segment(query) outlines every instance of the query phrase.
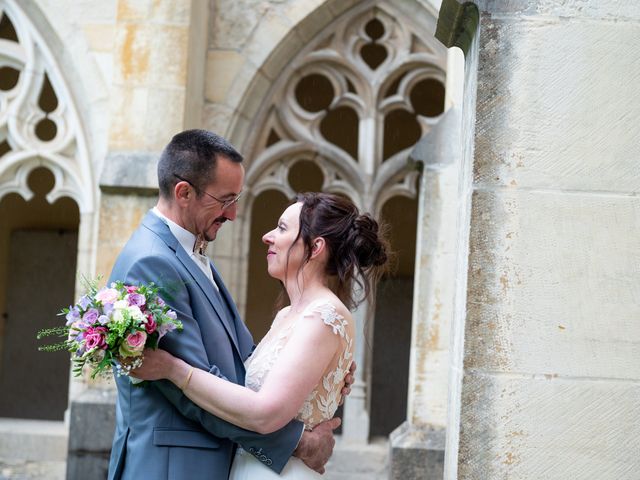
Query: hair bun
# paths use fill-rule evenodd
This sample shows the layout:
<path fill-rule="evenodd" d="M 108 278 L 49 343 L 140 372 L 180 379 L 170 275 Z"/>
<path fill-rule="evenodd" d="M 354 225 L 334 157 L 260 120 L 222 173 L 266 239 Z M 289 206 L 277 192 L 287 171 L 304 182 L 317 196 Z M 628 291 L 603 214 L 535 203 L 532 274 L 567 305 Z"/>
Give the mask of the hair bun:
<path fill-rule="evenodd" d="M 378 223 L 373 217 L 368 214 L 363 214 L 356 217 L 353 223 L 352 228 L 351 238 L 358 261 L 362 268 L 368 268 L 374 266 L 379 266 L 385 264 L 388 259 L 386 243 L 379 233 L 379 227 Z"/>

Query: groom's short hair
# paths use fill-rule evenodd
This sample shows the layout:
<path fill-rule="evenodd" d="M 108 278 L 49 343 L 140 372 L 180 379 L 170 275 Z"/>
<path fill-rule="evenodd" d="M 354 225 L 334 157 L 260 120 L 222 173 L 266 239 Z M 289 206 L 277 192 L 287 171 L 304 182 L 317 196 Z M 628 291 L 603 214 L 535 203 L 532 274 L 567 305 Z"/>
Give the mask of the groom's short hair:
<path fill-rule="evenodd" d="M 188 181 L 194 186 L 197 195 L 201 196 L 206 186 L 214 180 L 217 161 L 218 156 L 222 155 L 234 162 L 239 163 L 243 161 L 242 155 L 224 138 L 210 131 L 199 129 L 192 129 L 176 134 L 162 152 L 158 164 L 157 170 L 160 196 L 171 200 L 175 185 L 179 181 L 178 177 Z"/>

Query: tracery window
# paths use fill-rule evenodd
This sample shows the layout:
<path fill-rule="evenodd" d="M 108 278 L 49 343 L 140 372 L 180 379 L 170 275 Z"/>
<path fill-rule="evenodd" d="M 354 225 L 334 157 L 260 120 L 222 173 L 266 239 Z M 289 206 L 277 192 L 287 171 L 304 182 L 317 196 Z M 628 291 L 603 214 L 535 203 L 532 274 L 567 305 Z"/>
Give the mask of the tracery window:
<path fill-rule="evenodd" d="M 290 169 L 300 162 L 314 162 L 322 171 L 322 190 L 345 193 L 364 208 L 376 211 L 387 199 L 399 194 L 414 197 L 417 172 L 406 165 L 408 154 L 417 141 L 427 133 L 444 109 L 444 72 L 438 56 L 421 38 L 379 6 L 368 11 L 343 18 L 332 32 L 317 40 L 301 53 L 276 83 L 264 126 L 256 138 L 253 156 L 256 160 L 250 169 L 248 182 L 256 193 L 275 187 L 290 197 L 296 188 L 287 181 Z"/>
<path fill-rule="evenodd" d="M 71 103 L 70 97 L 55 60 L 41 35 L 22 11 L 18 3 L 12 0 L 0 1 L 0 198 L 9 192 L 18 192 L 28 201 L 33 195 L 27 185 L 27 178 L 32 170 L 38 166 L 45 166 L 53 172 L 56 184 L 47 197 L 50 203 L 63 196 L 70 196 L 85 210 L 92 210 L 94 193 L 87 158 L 86 147 L 83 142 L 78 120 Z"/>

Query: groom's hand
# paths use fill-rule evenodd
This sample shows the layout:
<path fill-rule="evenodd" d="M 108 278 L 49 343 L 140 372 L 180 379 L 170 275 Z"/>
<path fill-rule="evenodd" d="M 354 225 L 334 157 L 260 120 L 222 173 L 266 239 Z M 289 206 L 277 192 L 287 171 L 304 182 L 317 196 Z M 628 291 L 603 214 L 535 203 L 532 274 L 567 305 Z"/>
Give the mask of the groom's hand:
<path fill-rule="evenodd" d="M 341 391 L 341 396 L 340 400 L 339 405 L 342 405 L 345 397 L 351 393 L 351 387 L 355 379 L 354 374 L 356 369 L 356 365 L 355 361 L 351 363 L 348 373 L 345 376 L 344 381 L 344 385 Z"/>
<path fill-rule="evenodd" d="M 325 472 L 325 465 L 331 456 L 335 444 L 335 440 L 333 436 L 333 430 L 339 427 L 341 423 L 341 419 L 336 417 L 321 423 L 316 426 L 311 432 L 307 431 L 304 432 L 298 445 L 293 455 L 299 458 L 310 468 L 321 474 Z"/>

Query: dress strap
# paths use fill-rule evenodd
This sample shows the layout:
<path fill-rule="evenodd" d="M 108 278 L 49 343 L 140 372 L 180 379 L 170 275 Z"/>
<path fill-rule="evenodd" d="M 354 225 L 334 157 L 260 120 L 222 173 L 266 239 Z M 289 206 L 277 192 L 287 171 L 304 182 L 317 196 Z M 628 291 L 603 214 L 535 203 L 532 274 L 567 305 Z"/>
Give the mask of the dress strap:
<path fill-rule="evenodd" d="M 346 330 L 347 322 L 344 317 L 337 312 L 335 305 L 328 300 L 324 299 L 318 299 L 318 300 L 311 302 L 305 309 L 302 314 L 303 317 L 310 317 L 317 313 L 325 324 L 332 327 L 333 333 L 339 335 L 344 338 L 346 335 Z"/>

